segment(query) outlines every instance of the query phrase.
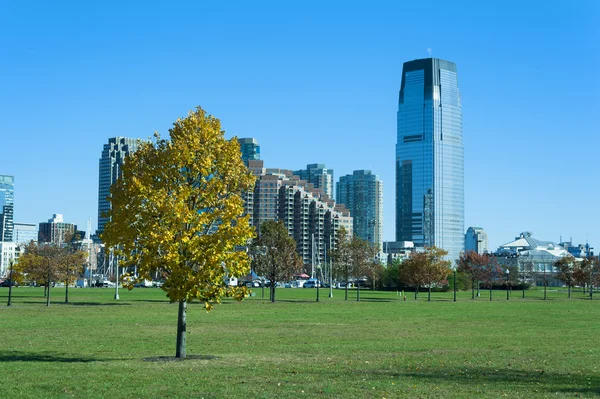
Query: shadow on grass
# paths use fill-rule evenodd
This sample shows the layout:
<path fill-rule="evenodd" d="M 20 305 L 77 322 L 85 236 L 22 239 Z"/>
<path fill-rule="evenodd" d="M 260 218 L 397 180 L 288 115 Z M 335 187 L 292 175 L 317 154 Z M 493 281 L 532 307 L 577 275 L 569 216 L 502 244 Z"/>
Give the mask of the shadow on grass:
<path fill-rule="evenodd" d="M 150 362 L 172 362 L 176 361 L 199 360 L 212 360 L 219 359 L 219 356 L 209 355 L 189 355 L 185 358 L 178 358 L 174 356 L 168 356 L 148 357 L 143 359 L 143 361 Z"/>
<path fill-rule="evenodd" d="M 53 306 L 110 306 L 130 306 L 130 303 L 116 302 L 109 302 L 105 303 L 95 302 L 67 302 L 69 303 L 61 302 L 52 302 L 51 300 L 50 305 Z M 18 303 L 31 304 L 41 304 L 45 306 L 46 302 L 45 301 L 18 301 Z"/>
<path fill-rule="evenodd" d="M 577 393 L 600 394 L 600 375 L 588 375 L 580 373 L 566 373 L 546 372 L 542 369 L 534 370 L 526 370 L 514 368 L 505 368 L 501 369 L 489 368 L 466 367 L 462 369 L 437 368 L 432 370 L 404 371 L 393 372 L 389 370 L 383 371 L 367 371 L 366 373 L 379 375 L 384 374 L 390 374 L 395 377 L 427 380 L 428 383 L 443 383 L 452 382 L 458 384 L 466 384 L 483 386 L 485 384 L 505 384 L 508 390 L 515 389 L 519 390 L 523 387 L 529 386 L 533 389 L 545 390 L 551 393 L 561 392 L 573 394 Z M 364 370 L 356 372 L 365 375 Z"/>
<path fill-rule="evenodd" d="M 80 363 L 99 362 L 106 361 L 106 359 L 102 359 L 85 357 L 69 357 L 56 353 L 33 353 L 17 351 L 11 351 L 7 352 L 0 352 L 0 362 L 16 362 L 20 361 L 29 362 L 48 362 L 71 363 Z"/>

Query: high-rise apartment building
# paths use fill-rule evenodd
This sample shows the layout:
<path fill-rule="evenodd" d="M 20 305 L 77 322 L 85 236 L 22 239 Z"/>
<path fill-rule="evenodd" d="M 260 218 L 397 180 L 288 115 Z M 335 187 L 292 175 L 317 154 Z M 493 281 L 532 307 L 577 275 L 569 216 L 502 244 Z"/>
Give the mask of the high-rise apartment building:
<path fill-rule="evenodd" d="M 14 230 L 13 222 L 14 208 L 14 176 L 4 175 L 0 175 L 0 242 L 12 242 Z"/>
<path fill-rule="evenodd" d="M 65 223 L 62 214 L 54 214 L 53 217 L 46 222 L 39 222 L 38 241 L 41 243 L 51 243 L 59 245 L 66 242 L 69 238 L 69 237 L 75 234 L 77 230 L 77 226 L 71 223 Z"/>
<path fill-rule="evenodd" d="M 366 240 L 375 245 L 381 252 L 383 239 L 383 184 L 377 175 L 372 174 L 371 170 L 355 170 L 352 175 L 342 176 L 336 185 L 336 201 L 340 204 L 344 205 L 348 208 L 353 219 L 353 230 L 355 235 L 364 240 Z"/>
<path fill-rule="evenodd" d="M 342 205 L 336 204 L 333 200 L 326 196 L 312 184 L 300 179 L 289 170 L 272 168 L 264 169 L 261 161 L 252 161 L 249 166 L 257 178 L 253 192 L 251 196 L 246 196 L 246 213 L 251 215 L 250 222 L 258 231 L 260 225 L 266 220 L 279 220 L 283 222 L 291 237 L 295 238 L 298 254 L 302 257 L 304 264 L 310 264 L 313 258 L 318 263 L 324 262 L 329 251 L 334 248 L 338 231 L 343 225 L 351 235 L 352 218 L 349 211 Z"/>
<path fill-rule="evenodd" d="M 325 194 L 331 198 L 333 198 L 334 174 L 333 169 L 327 169 L 325 164 L 308 164 L 306 169 L 294 171 L 293 174 L 297 176 L 301 179 L 313 184 L 314 187 L 321 190 Z"/>
<path fill-rule="evenodd" d="M 111 185 L 121 176 L 123 164 L 127 156 L 136 151 L 139 143 L 139 139 L 120 137 L 109 138 L 108 144 L 104 144 L 102 154 L 99 163 L 99 179 L 98 212 L 98 234 L 102 234 L 105 224 L 110 220 L 104 214 L 110 210 L 111 206 L 109 199 Z"/>
<path fill-rule="evenodd" d="M 241 155 L 242 153 L 242 159 L 246 165 L 248 165 L 248 161 L 253 160 L 260 160 L 260 147 L 257 140 L 253 138 L 237 138 L 240 145 Z"/>
<path fill-rule="evenodd" d="M 482 254 L 488 252 L 488 240 L 487 233 L 480 227 L 469 227 L 465 235 L 465 246 L 464 250 L 467 251 L 471 250 L 477 252 L 475 253 Z"/>
<path fill-rule="evenodd" d="M 418 247 L 435 245 L 448 251 L 448 259 L 457 259 L 464 248 L 464 152 L 462 132 L 462 114 L 456 67 L 455 63 L 433 58 L 404 62 L 399 99 L 397 118 L 396 171 L 396 241 L 412 241 Z"/>

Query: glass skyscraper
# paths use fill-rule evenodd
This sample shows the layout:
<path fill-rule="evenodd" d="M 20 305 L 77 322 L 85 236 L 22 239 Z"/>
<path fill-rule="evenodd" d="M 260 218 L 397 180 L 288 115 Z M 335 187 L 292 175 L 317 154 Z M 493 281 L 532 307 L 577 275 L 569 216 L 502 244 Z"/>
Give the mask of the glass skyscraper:
<path fill-rule="evenodd" d="M 120 137 L 109 138 L 108 144 L 104 144 L 102 154 L 99 163 L 99 185 L 98 208 L 98 226 L 97 233 L 102 234 L 105 224 L 110 220 L 104 214 L 110 210 L 111 205 L 109 199 L 111 185 L 122 175 L 122 167 L 126 156 L 136 151 L 140 139 Z"/>
<path fill-rule="evenodd" d="M 260 147 L 257 140 L 253 138 L 237 138 L 240 145 L 241 155 L 242 153 L 242 159 L 246 165 L 248 165 L 248 161 L 253 160 L 260 160 Z"/>
<path fill-rule="evenodd" d="M 0 175 L 0 242 L 12 242 L 14 229 L 13 223 L 14 207 L 14 176 Z"/>
<path fill-rule="evenodd" d="M 456 67 L 455 63 L 433 58 L 404 62 L 397 117 L 396 174 L 396 241 L 413 241 L 416 246 L 436 246 L 448 251 L 448 259 L 455 260 L 464 249 L 464 150 L 462 132 L 462 114 Z"/>

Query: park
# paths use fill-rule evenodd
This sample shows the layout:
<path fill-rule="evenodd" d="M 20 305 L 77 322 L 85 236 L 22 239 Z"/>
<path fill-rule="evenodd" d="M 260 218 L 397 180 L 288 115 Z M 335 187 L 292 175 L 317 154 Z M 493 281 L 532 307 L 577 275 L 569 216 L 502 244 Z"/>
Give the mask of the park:
<path fill-rule="evenodd" d="M 320 301 L 316 302 L 316 289 L 277 289 L 277 302 L 271 304 L 268 293 L 257 287 L 241 302 L 226 298 L 207 313 L 202 302 L 190 302 L 187 314 L 187 359 L 173 358 L 177 308 L 158 287 L 121 290 L 119 301 L 114 300 L 114 289 L 102 288 L 71 289 L 69 303 L 64 304 L 64 288 L 52 288 L 52 303 L 47 308 L 42 287 L 13 287 L 11 307 L 0 307 L 0 369 L 2 396 L 11 398 L 68 397 L 183 397 L 226 398 L 232 397 L 281 398 L 315 397 L 426 398 L 493 398 L 596 397 L 600 394 L 599 303 L 576 289 L 569 300 L 564 288 L 552 288 L 544 301 L 542 289 L 527 290 L 525 300 L 519 291 L 513 291 L 508 301 L 503 291 L 498 291 L 491 302 L 485 289 L 474 301 L 469 291 L 460 291 L 456 303 L 451 292 L 434 292 L 430 302 L 423 291 L 416 300 L 393 291 L 362 290 L 359 303 L 352 292 L 346 302 L 342 290 L 320 290 Z M 9 288 L 0 288 L 0 301 L 6 302 Z"/>

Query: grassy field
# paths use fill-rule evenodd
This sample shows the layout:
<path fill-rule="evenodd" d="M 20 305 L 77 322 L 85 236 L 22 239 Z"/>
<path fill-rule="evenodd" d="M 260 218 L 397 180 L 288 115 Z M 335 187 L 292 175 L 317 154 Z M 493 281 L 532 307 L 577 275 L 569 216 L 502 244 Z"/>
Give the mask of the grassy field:
<path fill-rule="evenodd" d="M 188 316 L 188 361 L 171 361 L 175 351 L 176 305 L 168 303 L 160 289 L 120 290 L 121 300 L 113 301 L 114 289 L 70 289 L 71 304 L 62 304 L 64 288 L 52 289 L 53 304 L 46 309 L 41 288 L 14 288 L 13 307 L 5 307 L 8 289 L 0 287 L 0 393 L 7 398 L 90 397 L 133 398 L 141 397 L 270 398 L 336 397 L 343 398 L 551 398 L 596 397 L 600 396 L 600 296 L 592 302 L 577 291 L 569 301 L 564 290 L 548 290 L 548 300 L 542 300 L 543 291 L 527 291 L 525 301 L 517 290 L 507 302 L 505 291 L 496 291 L 492 302 L 486 290 L 473 302 L 470 292 L 461 292 L 457 303 L 452 302 L 452 293 L 434 293 L 430 303 L 423 292 L 417 302 L 408 292 L 406 302 L 394 292 L 361 292 L 361 302 L 356 302 L 353 290 L 349 301 L 343 301 L 343 290 L 334 290 L 334 298 L 328 298 L 328 290 L 321 290 L 321 302 L 315 303 L 315 289 L 278 289 L 278 301 L 274 305 L 261 297 L 261 289 L 255 289 L 255 295 L 241 303 L 226 301 L 208 315 L 198 303 L 190 305 Z"/>

